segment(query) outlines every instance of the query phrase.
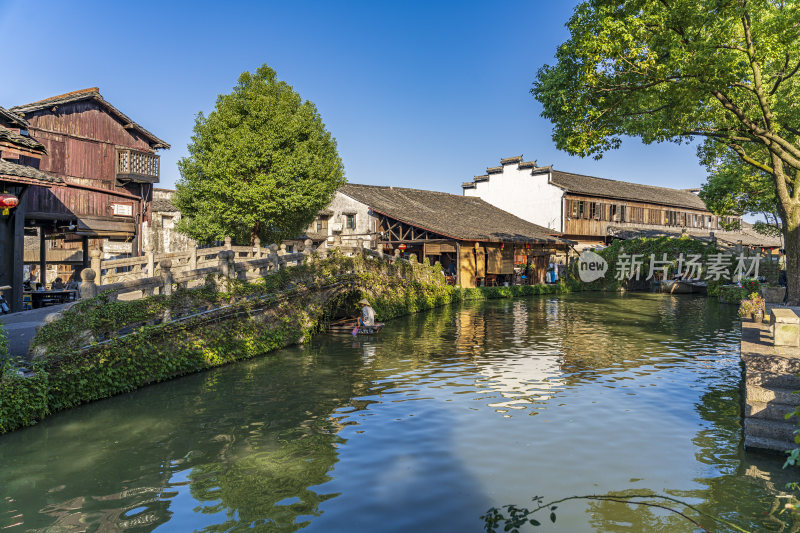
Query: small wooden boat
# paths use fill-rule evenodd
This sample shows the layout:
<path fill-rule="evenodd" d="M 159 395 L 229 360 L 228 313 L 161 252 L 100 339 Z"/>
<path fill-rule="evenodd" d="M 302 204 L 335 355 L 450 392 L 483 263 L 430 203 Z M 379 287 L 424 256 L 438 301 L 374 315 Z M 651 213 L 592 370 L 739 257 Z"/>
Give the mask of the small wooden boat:
<path fill-rule="evenodd" d="M 707 294 L 707 283 L 704 281 L 694 281 L 678 279 L 671 280 L 663 280 L 660 285 L 662 292 L 673 294 Z"/>
<path fill-rule="evenodd" d="M 342 320 L 331 322 L 328 327 L 328 332 L 333 333 L 343 333 L 352 334 L 353 328 L 354 330 L 357 324 L 357 319 L 345 319 Z M 358 330 L 358 335 L 370 335 L 375 334 L 381 331 L 385 324 L 376 322 L 374 326 L 360 326 Z"/>

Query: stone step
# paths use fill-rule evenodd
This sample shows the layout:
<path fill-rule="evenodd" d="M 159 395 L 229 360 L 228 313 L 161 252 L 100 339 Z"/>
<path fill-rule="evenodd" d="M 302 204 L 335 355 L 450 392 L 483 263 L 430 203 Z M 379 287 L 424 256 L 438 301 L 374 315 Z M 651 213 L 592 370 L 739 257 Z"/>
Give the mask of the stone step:
<path fill-rule="evenodd" d="M 800 390 L 800 377 L 792 373 L 756 372 L 748 368 L 745 373 L 745 382 L 747 386 L 757 386 L 769 389 L 779 389 Z"/>
<path fill-rule="evenodd" d="M 794 411 L 795 406 L 782 404 L 775 402 L 761 402 L 751 401 L 749 397 L 745 408 L 745 417 L 749 417 L 763 419 L 768 419 L 782 422 L 797 427 L 800 418 L 794 417 L 786 421 L 785 416 Z"/>
<path fill-rule="evenodd" d="M 756 450 L 765 451 L 782 455 L 785 455 L 787 450 L 790 449 L 785 441 L 762 437 L 746 435 L 744 445 L 747 450 Z"/>
<path fill-rule="evenodd" d="M 774 420 L 748 417 L 744 418 L 744 428 L 746 437 L 753 437 L 766 438 L 784 442 L 785 449 L 799 447 L 794 442 L 794 430 L 798 429 L 797 425 L 791 424 L 786 421 L 779 422 Z"/>
<path fill-rule="evenodd" d="M 755 385 L 746 385 L 746 394 L 747 402 L 759 402 L 772 403 L 791 406 L 800 406 L 800 394 L 794 394 L 795 389 L 781 388 L 767 388 Z"/>

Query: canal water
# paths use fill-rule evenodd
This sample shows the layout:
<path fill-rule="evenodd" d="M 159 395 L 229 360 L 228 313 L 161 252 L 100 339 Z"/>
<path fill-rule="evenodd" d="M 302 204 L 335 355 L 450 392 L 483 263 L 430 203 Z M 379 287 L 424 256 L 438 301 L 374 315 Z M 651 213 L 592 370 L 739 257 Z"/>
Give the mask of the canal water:
<path fill-rule="evenodd" d="M 796 472 L 781 470 L 782 460 L 742 452 L 737 321 L 734 308 L 701 298 L 646 294 L 617 296 L 577 295 L 500 300 L 447 307 L 393 321 L 375 338 L 319 335 L 309 344 L 201 374 L 194 375 L 60 413 L 34 427 L 0 437 L 0 531 L 244 531 L 393 532 L 483 531 L 480 517 L 489 507 L 512 503 L 529 506 L 534 495 L 551 500 L 573 495 L 652 492 L 672 496 L 758 531 L 772 529 L 768 513 L 785 483 L 797 479 Z M 688 522 L 656 508 L 580 500 L 560 504 L 554 526 L 545 515 L 539 531 L 694 531 Z"/>

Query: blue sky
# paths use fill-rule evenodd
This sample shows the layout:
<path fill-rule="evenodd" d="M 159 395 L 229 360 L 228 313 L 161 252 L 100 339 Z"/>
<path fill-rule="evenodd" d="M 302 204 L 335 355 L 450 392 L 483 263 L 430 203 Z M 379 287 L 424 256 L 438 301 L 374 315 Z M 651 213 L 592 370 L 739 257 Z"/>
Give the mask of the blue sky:
<path fill-rule="evenodd" d="M 212 111 L 217 94 L 230 92 L 239 74 L 267 63 L 304 98 L 315 102 L 326 125 L 336 139 L 349 182 L 425 188 L 461 194 L 460 184 L 498 164 L 499 158 L 520 155 L 561 170 L 672 187 L 697 187 L 704 181 L 705 171 L 697 162 L 694 146 L 666 144 L 645 146 L 632 138 L 599 161 L 568 156 L 553 146 L 550 122 L 540 117 L 541 107 L 528 92 L 539 66 L 552 62 L 556 47 L 567 38 L 566 23 L 576 2 L 572 0 L 480 2 L 285 1 L 281 2 L 80 2 L 25 0 L 0 0 L 0 33 L 16 52 L 6 58 L 0 90 L 0 106 L 9 107 L 96 85 L 106 99 L 173 147 L 161 153 L 161 187 L 172 187 L 179 177 L 176 162 L 185 155 L 197 111 Z"/>

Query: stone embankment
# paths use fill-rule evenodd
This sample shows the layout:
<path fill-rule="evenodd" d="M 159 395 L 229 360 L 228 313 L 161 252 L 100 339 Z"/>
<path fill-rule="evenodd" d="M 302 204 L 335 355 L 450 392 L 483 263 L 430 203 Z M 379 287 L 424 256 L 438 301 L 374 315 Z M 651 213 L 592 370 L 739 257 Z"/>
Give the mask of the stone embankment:
<path fill-rule="evenodd" d="M 797 417 L 785 418 L 788 414 L 793 413 L 800 403 L 800 394 L 793 393 L 800 390 L 800 357 L 799 336 L 797 317 L 788 309 L 773 309 L 770 324 L 755 323 L 746 319 L 742 324 L 741 359 L 744 370 L 744 426 L 745 448 L 782 454 L 798 445 L 794 443 L 794 433 L 798 428 Z"/>

